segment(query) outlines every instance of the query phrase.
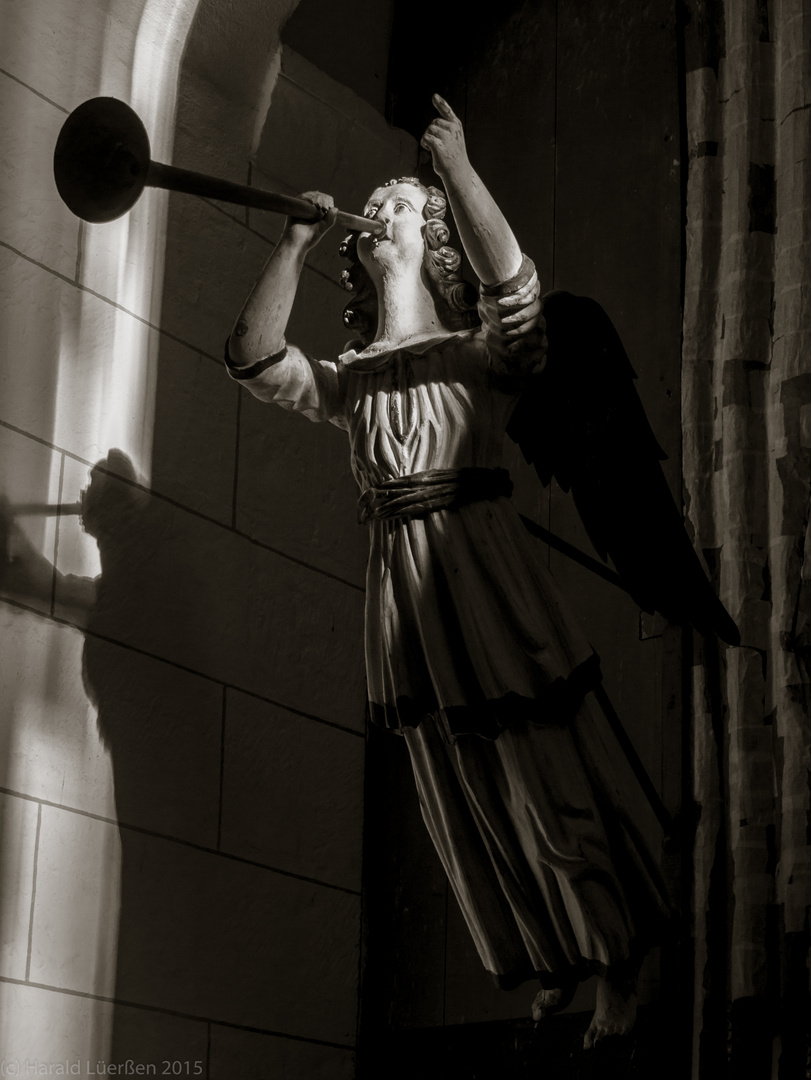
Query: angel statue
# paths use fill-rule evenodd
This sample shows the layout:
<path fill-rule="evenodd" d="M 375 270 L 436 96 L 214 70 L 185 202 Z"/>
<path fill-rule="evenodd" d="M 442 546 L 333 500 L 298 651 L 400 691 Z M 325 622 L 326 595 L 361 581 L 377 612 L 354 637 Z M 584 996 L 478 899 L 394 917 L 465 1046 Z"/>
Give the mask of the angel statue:
<path fill-rule="evenodd" d="M 659 452 L 633 388 L 634 375 L 609 320 L 595 302 L 557 292 L 542 299 L 536 271 L 467 157 L 462 124 L 444 99 L 433 96 L 438 114 L 421 139 L 446 192 L 404 176 L 372 191 L 364 215 L 386 225 L 383 235 L 352 234 L 340 248 L 351 264 L 343 278 L 352 295 L 343 320 L 356 336 L 336 360 L 312 359 L 284 337 L 305 257 L 334 223 L 333 201 L 317 191 L 303 195 L 324 211 L 317 223 L 290 219 L 235 324 L 226 353 L 227 370 L 258 398 L 345 429 L 349 438 L 352 470 L 360 488 L 359 517 L 371 530 L 366 597 L 365 650 L 372 720 L 405 737 L 423 816 L 484 966 L 506 990 L 533 978 L 541 983 L 532 1011 L 537 1020 L 567 1006 L 579 981 L 597 975 L 597 1001 L 584 1045 L 632 1029 L 637 975 L 646 952 L 660 940 L 671 913 L 654 857 L 637 833 L 606 770 L 593 721 L 600 663 L 544 565 L 541 545 L 528 533 L 510 500 L 512 482 L 501 461 L 505 431 L 513 436 L 546 484 L 553 474 L 573 495 L 599 553 L 610 554 L 640 604 L 733 639 L 736 630 L 705 577 L 661 473 Z M 448 203 L 479 289 L 463 282 L 444 218 Z M 647 572 L 651 547 L 668 572 L 663 583 Z"/>

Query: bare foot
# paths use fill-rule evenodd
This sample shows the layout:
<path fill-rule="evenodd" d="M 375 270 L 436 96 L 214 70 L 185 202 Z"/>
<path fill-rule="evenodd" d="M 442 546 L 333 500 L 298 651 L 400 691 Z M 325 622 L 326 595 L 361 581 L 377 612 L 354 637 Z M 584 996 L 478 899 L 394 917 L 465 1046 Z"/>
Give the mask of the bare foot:
<path fill-rule="evenodd" d="M 635 979 L 615 982 L 598 976 L 597 987 L 596 1009 L 584 1039 L 584 1048 L 588 1050 L 594 1047 L 603 1039 L 613 1035 L 626 1035 L 631 1031 L 635 1023 L 637 1004 Z"/>
<path fill-rule="evenodd" d="M 577 984 L 574 982 L 560 988 L 548 989 L 541 989 L 533 1001 L 531 1011 L 533 1021 L 537 1024 L 549 1016 L 566 1008 L 573 999 Z"/>

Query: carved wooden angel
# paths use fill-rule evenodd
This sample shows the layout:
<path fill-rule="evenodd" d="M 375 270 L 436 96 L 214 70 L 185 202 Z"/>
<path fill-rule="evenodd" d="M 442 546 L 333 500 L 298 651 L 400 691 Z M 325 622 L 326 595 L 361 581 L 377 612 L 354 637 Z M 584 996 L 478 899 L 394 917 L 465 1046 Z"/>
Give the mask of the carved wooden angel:
<path fill-rule="evenodd" d="M 540 1017 L 568 1003 L 578 980 L 599 975 L 597 1008 L 585 1044 L 633 1024 L 636 974 L 645 952 L 659 940 L 670 911 L 653 859 L 628 820 L 589 733 L 600 664 L 545 568 L 541 546 L 528 534 L 510 501 L 511 482 L 501 463 L 505 431 L 518 440 L 546 484 L 553 474 L 572 491 L 598 550 L 611 556 L 642 604 L 733 638 L 736 630 L 703 575 L 661 474 L 659 452 L 632 387 L 633 373 L 611 324 L 596 304 L 560 293 L 542 300 L 536 271 L 468 160 L 461 124 L 444 99 L 433 98 L 438 114 L 423 138 L 447 195 L 466 254 L 480 282 L 478 295 L 459 278 L 459 255 L 447 246 L 446 195 L 409 177 L 389 182 L 372 192 L 364 213 L 387 226 L 380 238 L 364 232 L 343 242 L 351 266 L 344 276 L 353 294 L 344 319 L 357 336 L 337 360 L 310 358 L 283 337 L 306 254 L 332 225 L 332 199 L 317 192 L 305 195 L 326 212 L 318 224 L 290 221 L 235 325 L 227 355 L 228 371 L 257 397 L 346 429 L 360 496 L 359 511 L 371 534 L 366 607 L 366 657 L 372 718 L 406 738 L 425 820 L 484 965 L 505 989 L 536 977 L 542 986 L 533 1011 Z"/>

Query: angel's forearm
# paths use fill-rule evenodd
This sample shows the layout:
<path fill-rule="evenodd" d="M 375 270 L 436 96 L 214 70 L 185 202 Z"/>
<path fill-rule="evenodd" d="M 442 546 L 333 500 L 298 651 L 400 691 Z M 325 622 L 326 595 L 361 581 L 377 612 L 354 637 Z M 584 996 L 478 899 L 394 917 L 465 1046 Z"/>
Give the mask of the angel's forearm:
<path fill-rule="evenodd" d="M 492 285 L 509 280 L 517 274 L 522 262 L 522 254 L 516 239 L 502 212 L 476 172 L 468 163 L 466 167 L 456 168 L 442 177 L 459 234 L 467 256 L 475 273 L 483 285 Z"/>
<path fill-rule="evenodd" d="M 229 342 L 229 357 L 235 367 L 247 367 L 261 359 L 277 352 L 283 347 L 285 330 L 290 316 L 306 254 L 306 246 L 284 233 L 252 290 L 234 326 Z"/>

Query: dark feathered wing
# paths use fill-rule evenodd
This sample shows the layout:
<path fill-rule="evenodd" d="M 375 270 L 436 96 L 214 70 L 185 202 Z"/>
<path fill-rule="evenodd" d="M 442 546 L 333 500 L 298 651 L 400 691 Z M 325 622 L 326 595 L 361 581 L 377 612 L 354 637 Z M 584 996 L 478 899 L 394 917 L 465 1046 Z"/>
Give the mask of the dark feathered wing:
<path fill-rule="evenodd" d="M 549 345 L 546 367 L 521 396 L 507 429 L 546 486 L 553 476 L 572 497 L 594 547 L 604 560 L 610 558 L 630 594 L 645 612 L 660 611 L 669 621 L 693 624 L 700 632 L 712 632 L 731 644 L 739 644 L 739 630 L 716 595 L 685 530 L 681 514 L 672 496 L 659 463 L 666 457 L 656 441 L 634 386 L 635 374 L 613 324 L 597 302 L 565 292 L 553 292 L 542 299 Z"/>

